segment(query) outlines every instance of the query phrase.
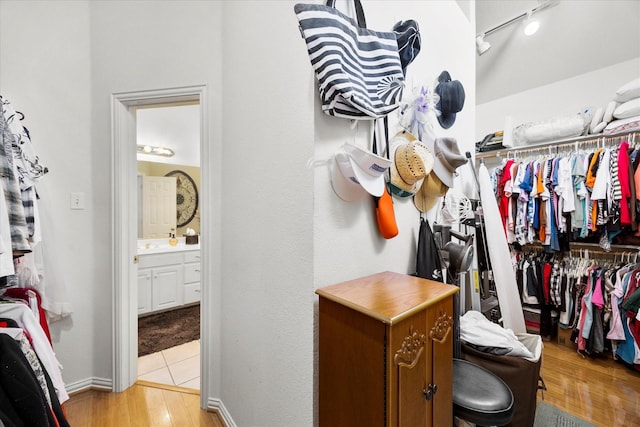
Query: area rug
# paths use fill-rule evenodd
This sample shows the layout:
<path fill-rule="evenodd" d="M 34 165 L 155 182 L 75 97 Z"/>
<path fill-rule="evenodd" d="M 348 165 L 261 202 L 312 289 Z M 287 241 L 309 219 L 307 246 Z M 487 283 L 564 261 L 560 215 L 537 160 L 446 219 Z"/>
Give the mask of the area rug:
<path fill-rule="evenodd" d="M 535 418 L 534 427 L 597 427 L 597 426 L 574 416 L 557 408 L 540 401 L 537 406 Z"/>
<path fill-rule="evenodd" d="M 160 351 L 172 347 L 199 339 L 200 337 L 200 305 L 185 307 L 138 318 L 138 357 L 142 356 Z"/>

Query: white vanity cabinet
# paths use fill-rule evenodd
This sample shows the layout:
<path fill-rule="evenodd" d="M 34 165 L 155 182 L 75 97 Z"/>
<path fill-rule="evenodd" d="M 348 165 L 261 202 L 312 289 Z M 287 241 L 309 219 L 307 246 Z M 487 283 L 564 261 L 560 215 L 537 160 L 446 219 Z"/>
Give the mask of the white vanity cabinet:
<path fill-rule="evenodd" d="M 181 305 L 183 304 L 183 294 L 182 289 L 184 282 L 183 253 L 176 252 L 174 253 L 165 253 L 139 256 L 138 275 L 138 313 L 141 314 L 165 309 Z"/>
<path fill-rule="evenodd" d="M 200 293 L 201 289 L 200 279 L 201 275 L 200 260 L 200 250 L 192 251 L 184 252 L 184 276 L 183 303 L 186 304 L 200 301 L 201 299 Z"/>
<path fill-rule="evenodd" d="M 200 250 L 184 250 L 180 251 L 149 254 L 140 254 L 138 266 L 138 314 L 144 314 L 200 301 Z"/>
<path fill-rule="evenodd" d="M 152 311 L 151 303 L 152 297 L 152 287 L 151 278 L 152 276 L 151 269 L 139 269 L 138 272 L 137 288 L 138 292 L 138 314 L 144 314 Z"/>

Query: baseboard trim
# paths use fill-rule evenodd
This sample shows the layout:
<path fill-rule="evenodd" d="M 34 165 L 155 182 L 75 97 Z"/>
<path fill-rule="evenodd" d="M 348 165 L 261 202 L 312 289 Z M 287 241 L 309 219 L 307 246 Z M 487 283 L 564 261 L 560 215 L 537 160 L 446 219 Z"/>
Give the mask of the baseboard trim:
<path fill-rule="evenodd" d="M 65 384 L 65 389 L 69 395 L 77 394 L 87 390 L 91 390 L 112 391 L 113 383 L 110 379 L 92 377 L 86 379 L 70 383 Z"/>
<path fill-rule="evenodd" d="M 226 427 L 237 427 L 230 414 L 225 407 L 221 400 L 216 398 L 209 398 L 207 402 L 207 410 L 217 412 L 220 416 Z"/>

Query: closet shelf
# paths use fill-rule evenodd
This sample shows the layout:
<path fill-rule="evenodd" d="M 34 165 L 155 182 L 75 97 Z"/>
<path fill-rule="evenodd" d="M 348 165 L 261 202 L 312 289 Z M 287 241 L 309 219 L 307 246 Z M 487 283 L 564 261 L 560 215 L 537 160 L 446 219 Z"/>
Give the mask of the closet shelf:
<path fill-rule="evenodd" d="M 573 145 L 577 148 L 581 145 L 592 143 L 602 143 L 614 139 L 624 137 L 637 140 L 640 138 L 640 131 L 625 132 L 613 134 L 593 134 L 571 138 L 561 139 L 522 146 L 513 147 L 487 152 L 476 152 L 475 160 L 508 156 L 511 153 L 536 151 L 547 148 L 553 153 L 557 153 L 557 148 Z M 555 147 L 556 151 L 552 151 Z"/>

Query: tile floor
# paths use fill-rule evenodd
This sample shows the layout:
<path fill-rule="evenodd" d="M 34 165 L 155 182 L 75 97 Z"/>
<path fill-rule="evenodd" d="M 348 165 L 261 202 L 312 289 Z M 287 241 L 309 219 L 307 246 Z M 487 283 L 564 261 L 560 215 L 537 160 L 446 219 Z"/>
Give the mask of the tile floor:
<path fill-rule="evenodd" d="M 200 390 L 200 340 L 190 342 L 155 353 L 143 356 L 138 358 L 138 379 L 141 380 L 163 384 L 173 385 Z"/>

